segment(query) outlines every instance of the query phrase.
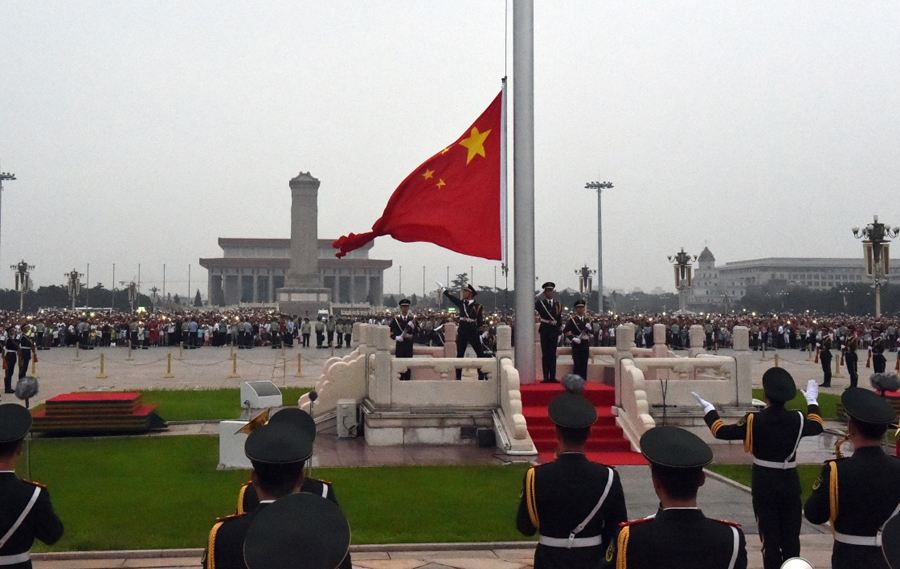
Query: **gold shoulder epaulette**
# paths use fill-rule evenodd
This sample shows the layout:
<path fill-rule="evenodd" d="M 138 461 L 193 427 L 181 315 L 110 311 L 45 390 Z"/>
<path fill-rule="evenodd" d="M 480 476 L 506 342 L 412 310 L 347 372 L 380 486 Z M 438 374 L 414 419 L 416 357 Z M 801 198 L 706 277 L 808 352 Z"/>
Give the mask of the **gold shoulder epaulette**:
<path fill-rule="evenodd" d="M 46 485 L 40 482 L 36 481 L 23 480 L 24 483 L 31 485 L 42 488 L 42 489 L 46 489 L 47 487 Z"/>
<path fill-rule="evenodd" d="M 716 522 L 733 527 L 739 528 L 743 527 L 739 523 L 731 520 L 725 520 L 712 518 L 708 518 Z"/>
<path fill-rule="evenodd" d="M 655 517 L 646 517 L 644 518 L 640 518 L 628 521 L 620 522 L 619 527 L 621 528 L 628 527 L 655 520 Z"/>
<path fill-rule="evenodd" d="M 227 516 L 219 517 L 216 519 L 216 523 L 226 521 L 243 517 L 247 515 L 246 513 L 234 513 L 236 514 L 227 515 Z"/>

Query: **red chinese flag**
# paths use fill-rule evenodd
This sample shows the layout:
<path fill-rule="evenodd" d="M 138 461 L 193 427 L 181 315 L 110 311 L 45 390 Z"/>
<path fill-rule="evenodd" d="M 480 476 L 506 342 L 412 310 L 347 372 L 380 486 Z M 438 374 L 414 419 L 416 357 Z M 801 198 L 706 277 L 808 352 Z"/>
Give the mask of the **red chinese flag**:
<path fill-rule="evenodd" d="M 497 260 L 501 259 L 501 139 L 502 91 L 471 126 L 455 141 L 431 157 L 410 173 L 394 191 L 381 217 L 375 223 L 369 233 L 344 235 L 332 243 L 338 258 L 380 236 L 387 235 L 404 242 L 429 242 L 463 254 Z"/>

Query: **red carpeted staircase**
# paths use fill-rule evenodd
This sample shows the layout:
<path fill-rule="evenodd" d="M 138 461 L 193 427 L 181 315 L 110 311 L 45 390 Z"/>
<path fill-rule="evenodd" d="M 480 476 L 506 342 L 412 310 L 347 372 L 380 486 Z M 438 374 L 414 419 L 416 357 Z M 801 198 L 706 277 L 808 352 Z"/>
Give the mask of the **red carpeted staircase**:
<path fill-rule="evenodd" d="M 615 400 L 614 388 L 598 383 L 587 383 L 584 394 L 597 408 L 598 419 L 592 428 L 586 447 L 587 455 L 590 460 L 610 465 L 640 465 L 647 464 L 643 456 L 630 450 L 630 444 L 616 424 L 611 408 Z M 539 452 L 540 462 L 548 462 L 554 459 L 556 448 L 555 427 L 549 418 L 547 409 L 550 401 L 564 391 L 559 384 L 536 384 L 521 386 L 523 413 L 527 422 L 529 433 Z"/>

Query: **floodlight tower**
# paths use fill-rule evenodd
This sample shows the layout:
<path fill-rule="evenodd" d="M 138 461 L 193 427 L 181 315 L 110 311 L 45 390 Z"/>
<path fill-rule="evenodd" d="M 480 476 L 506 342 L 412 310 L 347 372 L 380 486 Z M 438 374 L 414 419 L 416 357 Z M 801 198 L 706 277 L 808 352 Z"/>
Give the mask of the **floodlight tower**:
<path fill-rule="evenodd" d="M 603 189 L 611 189 L 615 186 L 611 182 L 607 181 L 600 182 L 596 181 L 592 181 L 585 184 L 585 189 L 597 190 L 598 234 L 598 262 L 597 277 L 598 299 L 598 314 L 602 314 L 604 310 L 603 301 L 603 275 L 602 252 L 602 222 L 601 193 Z"/>
<path fill-rule="evenodd" d="M 889 241 L 900 234 L 900 227 L 891 227 L 879 222 L 876 214 L 874 221 L 863 228 L 853 227 L 851 231 L 855 238 L 863 240 L 866 274 L 872 278 L 875 291 L 875 317 L 880 319 L 881 313 L 880 290 L 882 285 L 887 280 L 889 271 Z"/>

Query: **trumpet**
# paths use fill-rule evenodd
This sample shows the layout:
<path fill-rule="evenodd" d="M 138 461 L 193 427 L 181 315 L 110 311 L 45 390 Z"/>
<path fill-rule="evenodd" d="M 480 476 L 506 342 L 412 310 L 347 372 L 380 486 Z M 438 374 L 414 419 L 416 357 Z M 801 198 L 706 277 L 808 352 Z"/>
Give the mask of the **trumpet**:
<path fill-rule="evenodd" d="M 843 452 L 841 448 L 843 444 L 847 442 L 850 438 L 849 433 L 839 433 L 842 435 L 835 441 L 834 448 L 834 453 L 836 458 L 844 458 Z"/>

